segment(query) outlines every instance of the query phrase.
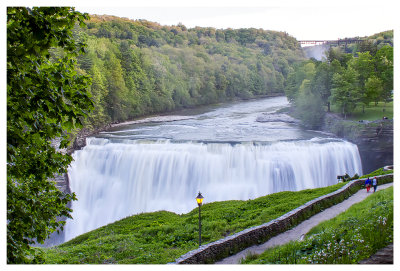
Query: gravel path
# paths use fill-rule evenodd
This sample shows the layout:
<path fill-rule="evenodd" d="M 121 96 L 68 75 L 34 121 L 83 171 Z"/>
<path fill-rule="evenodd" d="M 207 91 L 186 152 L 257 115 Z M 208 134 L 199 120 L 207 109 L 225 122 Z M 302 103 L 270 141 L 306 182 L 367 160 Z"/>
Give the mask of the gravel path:
<path fill-rule="evenodd" d="M 246 257 L 249 253 L 254 254 L 260 254 L 268 248 L 273 247 L 277 245 L 281 245 L 295 240 L 301 240 L 308 231 L 315 226 L 324 221 L 332 218 L 345 211 L 354 204 L 359 202 L 365 199 L 369 195 L 373 194 L 373 188 L 368 194 L 364 188 L 342 202 L 335 205 L 319 213 L 304 221 L 300 224 L 293 228 L 274 237 L 270 239 L 266 242 L 260 245 L 256 245 L 248 248 L 236 254 L 226 258 L 216 263 L 217 264 L 236 264 L 240 263 L 240 260 Z M 389 183 L 378 186 L 377 190 L 384 189 L 393 185 L 393 183 Z"/>

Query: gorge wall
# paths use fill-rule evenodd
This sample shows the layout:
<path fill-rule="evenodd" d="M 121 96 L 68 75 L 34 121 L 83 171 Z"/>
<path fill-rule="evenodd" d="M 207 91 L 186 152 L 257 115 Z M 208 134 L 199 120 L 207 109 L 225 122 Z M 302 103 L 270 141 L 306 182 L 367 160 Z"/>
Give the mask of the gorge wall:
<path fill-rule="evenodd" d="M 327 113 L 324 119 L 324 124 L 322 129 L 327 132 L 333 133 L 339 137 L 343 138 L 357 145 L 358 146 L 362 162 L 363 172 L 370 172 L 386 165 L 393 165 L 393 119 L 385 119 L 373 121 L 357 121 L 345 120 L 335 114 Z"/>

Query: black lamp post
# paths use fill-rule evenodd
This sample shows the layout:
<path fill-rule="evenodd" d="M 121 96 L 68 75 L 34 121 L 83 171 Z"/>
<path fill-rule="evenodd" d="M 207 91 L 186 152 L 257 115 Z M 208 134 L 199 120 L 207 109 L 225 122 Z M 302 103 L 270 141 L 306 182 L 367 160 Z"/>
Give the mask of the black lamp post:
<path fill-rule="evenodd" d="M 201 245 L 201 206 L 203 201 L 203 197 L 200 192 L 199 190 L 199 193 L 196 198 L 197 204 L 198 202 L 199 210 L 199 248 Z"/>

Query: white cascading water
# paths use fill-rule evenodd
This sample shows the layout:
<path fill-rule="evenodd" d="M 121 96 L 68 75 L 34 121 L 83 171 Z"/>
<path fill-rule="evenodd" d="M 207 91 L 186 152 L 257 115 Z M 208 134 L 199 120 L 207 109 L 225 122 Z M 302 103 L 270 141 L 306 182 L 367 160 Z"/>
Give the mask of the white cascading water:
<path fill-rule="evenodd" d="M 361 162 L 357 146 L 346 141 L 308 140 L 300 141 L 278 142 L 265 145 L 249 143 L 234 144 L 208 143 L 174 143 L 167 141 L 128 141 L 112 142 L 108 139 L 98 138 L 87 138 L 87 147 L 74 153 L 74 161 L 69 169 L 70 189 L 77 194 L 78 201 L 73 202 L 73 220 L 68 220 L 65 229 L 65 241 L 86 232 L 133 214 L 162 210 L 172 211 L 176 213 L 185 213 L 196 207 L 195 198 L 199 190 L 205 196 L 205 203 L 232 199 L 245 200 L 281 191 L 294 191 L 331 185 L 337 182 L 336 176 L 347 173 L 352 177 L 355 173 L 362 174 Z"/>

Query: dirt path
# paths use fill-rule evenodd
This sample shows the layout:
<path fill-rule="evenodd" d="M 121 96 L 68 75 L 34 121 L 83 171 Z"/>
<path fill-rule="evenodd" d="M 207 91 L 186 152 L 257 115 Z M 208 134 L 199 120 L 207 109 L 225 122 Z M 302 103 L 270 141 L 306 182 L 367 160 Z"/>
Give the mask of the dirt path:
<path fill-rule="evenodd" d="M 365 199 L 369 195 L 373 194 L 373 188 L 368 194 L 364 188 L 342 202 L 335 205 L 319 213 L 304 221 L 300 224 L 295 227 L 272 238 L 263 244 L 250 247 L 236 254 L 226 258 L 216 263 L 217 264 L 236 264 L 240 263 L 240 260 L 246 257 L 249 253 L 254 254 L 260 254 L 268 248 L 273 247 L 277 245 L 281 245 L 295 240 L 301 240 L 308 231 L 315 226 L 324 221 L 332 218 L 345 211 L 349 208 L 354 204 L 359 202 Z M 393 183 L 387 183 L 389 184 L 380 185 L 377 190 L 384 189 L 393 185 Z"/>

